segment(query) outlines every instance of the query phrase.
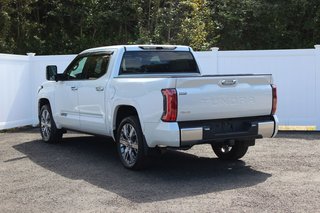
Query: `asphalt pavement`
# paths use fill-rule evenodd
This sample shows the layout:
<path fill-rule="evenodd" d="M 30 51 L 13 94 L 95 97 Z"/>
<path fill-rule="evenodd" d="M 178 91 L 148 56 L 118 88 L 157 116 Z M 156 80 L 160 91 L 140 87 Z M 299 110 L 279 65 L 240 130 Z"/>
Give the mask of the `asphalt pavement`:
<path fill-rule="evenodd" d="M 241 160 L 234 162 L 221 161 L 217 159 L 209 145 L 198 145 L 187 151 L 167 151 L 155 158 L 151 167 L 143 171 L 131 171 L 123 168 L 118 158 L 114 142 L 109 139 L 81 134 L 72 133 L 66 135 L 60 144 L 47 144 L 42 142 L 37 129 L 27 128 L 5 133 L 0 133 L 0 212 L 156 212 L 320 212 L 320 133 L 280 133 L 277 138 L 257 140 L 256 146 L 250 147 L 246 156 Z"/>

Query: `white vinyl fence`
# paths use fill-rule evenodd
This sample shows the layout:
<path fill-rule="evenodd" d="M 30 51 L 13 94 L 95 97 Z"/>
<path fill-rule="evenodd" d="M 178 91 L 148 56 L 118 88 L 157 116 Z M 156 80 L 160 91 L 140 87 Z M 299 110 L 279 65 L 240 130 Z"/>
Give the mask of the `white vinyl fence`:
<path fill-rule="evenodd" d="M 287 50 L 270 50 L 248 51 L 219 51 L 218 48 L 212 48 L 212 51 L 195 52 L 195 56 L 204 75 L 205 74 L 226 74 L 271 73 L 278 88 L 278 109 L 277 113 L 283 129 L 290 127 L 294 129 L 311 130 L 320 130 L 320 45 L 315 45 L 315 49 Z M 0 130 L 27 125 L 35 125 L 38 123 L 37 118 L 37 107 L 36 98 L 37 90 L 40 85 L 45 79 L 45 69 L 47 65 L 57 65 L 60 73 L 76 55 L 43 56 L 38 56 L 30 53 L 26 56 L 16 55 L 0 54 Z"/>
<path fill-rule="evenodd" d="M 36 56 L 29 52 L 27 56 L 19 55 L 0 54 L 0 130 L 29 125 L 35 125 L 38 123 L 37 112 L 37 100 L 36 102 L 38 88 L 45 79 L 45 71 L 47 65 L 57 65 L 60 71 L 65 69 L 68 64 L 76 55 L 45 56 Z"/>

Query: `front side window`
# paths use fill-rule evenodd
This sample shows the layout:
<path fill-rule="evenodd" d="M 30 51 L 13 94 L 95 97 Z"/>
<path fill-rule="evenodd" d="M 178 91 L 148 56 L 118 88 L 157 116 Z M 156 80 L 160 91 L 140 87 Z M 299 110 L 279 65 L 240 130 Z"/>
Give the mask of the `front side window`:
<path fill-rule="evenodd" d="M 120 69 L 120 74 L 147 74 L 176 73 L 199 73 L 197 65 L 195 60 L 191 52 L 187 51 L 128 51 L 124 53 Z"/>
<path fill-rule="evenodd" d="M 64 74 L 67 80 L 79 80 L 84 78 L 84 67 L 88 58 L 89 57 L 82 57 L 75 60 L 71 63 L 67 69 Z"/>
<path fill-rule="evenodd" d="M 88 55 L 90 56 L 80 57 L 76 59 L 71 63 L 67 69 L 64 74 L 66 78 L 66 80 L 93 80 L 99 78 L 104 75 L 107 71 L 108 66 L 110 57 L 110 55 Z"/>

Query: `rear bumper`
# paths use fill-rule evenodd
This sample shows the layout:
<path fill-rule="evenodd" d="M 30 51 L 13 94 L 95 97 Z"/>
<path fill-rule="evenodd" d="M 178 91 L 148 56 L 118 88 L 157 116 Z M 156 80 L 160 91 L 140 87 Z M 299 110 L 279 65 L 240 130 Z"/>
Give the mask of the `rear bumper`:
<path fill-rule="evenodd" d="M 212 143 L 216 141 L 221 141 L 235 139 L 241 139 L 245 140 L 247 139 L 268 138 L 273 137 L 277 134 L 278 128 L 278 120 L 276 116 L 261 116 L 259 117 L 240 118 L 228 119 L 212 120 L 198 121 L 176 122 L 145 123 L 143 131 L 148 145 L 150 147 L 160 146 L 177 147 L 181 147 L 204 143 Z"/>
<path fill-rule="evenodd" d="M 194 144 L 210 142 L 226 140 L 235 139 L 246 139 L 269 138 L 273 137 L 277 134 L 278 128 L 278 120 L 276 116 L 264 116 L 262 117 L 242 118 L 228 119 L 216 120 L 197 122 L 183 122 L 179 123 L 180 131 L 180 146 L 192 145 Z"/>

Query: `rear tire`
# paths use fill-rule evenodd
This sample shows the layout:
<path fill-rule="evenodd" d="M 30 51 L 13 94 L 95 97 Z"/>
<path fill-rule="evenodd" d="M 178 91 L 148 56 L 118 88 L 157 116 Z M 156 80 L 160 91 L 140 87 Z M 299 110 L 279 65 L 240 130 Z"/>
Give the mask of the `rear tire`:
<path fill-rule="evenodd" d="M 248 145 L 244 143 L 236 143 L 233 145 L 227 145 L 215 146 L 211 145 L 214 152 L 218 157 L 219 159 L 226 160 L 237 160 L 243 157 L 246 153 L 248 149 Z"/>
<path fill-rule="evenodd" d="M 39 117 L 40 131 L 42 138 L 43 141 L 47 143 L 57 143 L 62 140 L 61 139 L 63 135 L 63 130 L 59 129 L 57 129 L 55 122 L 54 122 L 51 110 L 50 105 L 47 104 L 42 106 L 40 112 Z"/>
<path fill-rule="evenodd" d="M 139 120 L 137 116 L 131 116 L 123 119 L 117 129 L 117 135 L 116 140 L 117 144 L 117 148 L 120 160 L 124 167 L 130 169 L 135 170 L 144 169 L 147 165 L 148 159 L 145 153 L 145 143 L 143 139 L 143 135 Z"/>

